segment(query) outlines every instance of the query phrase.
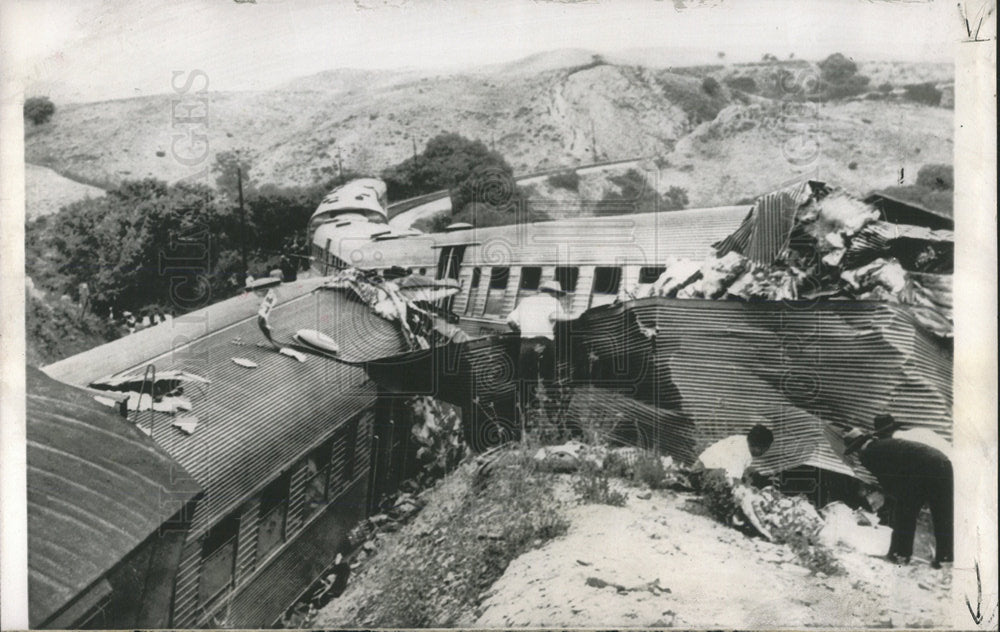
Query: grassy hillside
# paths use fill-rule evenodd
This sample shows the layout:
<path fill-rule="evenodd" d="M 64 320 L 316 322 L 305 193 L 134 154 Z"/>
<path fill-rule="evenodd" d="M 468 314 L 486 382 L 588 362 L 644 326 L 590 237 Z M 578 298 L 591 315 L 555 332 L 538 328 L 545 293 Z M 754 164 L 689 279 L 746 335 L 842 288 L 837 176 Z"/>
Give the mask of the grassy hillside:
<path fill-rule="evenodd" d="M 103 186 L 129 179 L 151 176 L 171 181 L 197 174 L 218 151 L 247 147 L 256 181 L 292 185 L 314 184 L 336 174 L 339 168 L 375 173 L 412 155 L 437 133 L 454 132 L 482 140 L 504 155 L 517 173 L 644 155 L 661 175 L 662 186 L 681 185 L 689 190 L 692 204 L 716 203 L 754 194 L 796 175 L 796 167 L 783 158 L 780 147 L 805 126 L 814 130 L 820 145 L 820 175 L 862 191 L 896 181 L 897 169 L 930 162 L 951 162 L 951 110 L 913 106 L 899 101 L 825 104 L 808 111 L 774 112 L 774 78 L 779 70 L 798 75 L 815 71 L 815 64 L 799 60 L 689 67 L 639 64 L 635 56 L 613 63 L 588 51 L 562 50 L 464 73 L 435 75 L 415 72 L 336 70 L 290 81 L 277 89 L 255 92 L 209 92 L 208 161 L 192 167 L 173 158 L 171 144 L 178 129 L 171 124 L 172 95 L 59 106 L 51 122 L 30 130 L 26 143 L 27 162 L 46 166 L 77 181 Z M 872 86 L 922 81 L 947 82 L 953 70 L 948 65 L 859 63 L 859 72 L 869 74 Z M 747 91 L 729 87 L 733 77 L 752 77 L 758 89 Z M 748 111 L 753 124 L 732 121 Z"/>
<path fill-rule="evenodd" d="M 104 190 L 93 186 L 74 181 L 62 176 L 49 168 L 28 164 L 25 170 L 25 197 L 26 215 L 28 219 L 57 212 L 62 207 L 72 202 L 89 197 L 97 197 L 104 194 Z"/>

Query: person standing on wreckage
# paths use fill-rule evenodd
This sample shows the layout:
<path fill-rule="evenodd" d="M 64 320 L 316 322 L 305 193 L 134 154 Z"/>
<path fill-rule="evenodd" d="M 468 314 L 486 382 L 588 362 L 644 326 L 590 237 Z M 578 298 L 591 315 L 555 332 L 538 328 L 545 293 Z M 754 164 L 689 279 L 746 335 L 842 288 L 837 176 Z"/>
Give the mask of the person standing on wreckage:
<path fill-rule="evenodd" d="M 537 384 L 540 378 L 546 391 L 550 391 L 555 379 L 555 338 L 554 331 L 555 323 L 573 319 L 562 306 L 561 299 L 565 294 L 558 280 L 550 280 L 540 284 L 538 294 L 523 299 L 507 317 L 507 325 L 521 337 L 518 368 L 519 388 L 519 412 L 524 428 L 526 407 L 537 400 Z"/>
<path fill-rule="evenodd" d="M 912 554 L 918 516 L 924 504 L 929 504 L 935 532 L 935 556 L 931 566 L 938 568 L 944 563 L 953 562 L 954 512 L 954 484 L 952 463 L 945 453 L 926 444 L 899 438 L 882 438 L 857 428 L 853 428 L 844 435 L 845 457 L 856 453 L 861 464 L 876 477 L 884 492 L 894 500 L 890 549 L 886 557 L 892 562 L 907 564 Z"/>

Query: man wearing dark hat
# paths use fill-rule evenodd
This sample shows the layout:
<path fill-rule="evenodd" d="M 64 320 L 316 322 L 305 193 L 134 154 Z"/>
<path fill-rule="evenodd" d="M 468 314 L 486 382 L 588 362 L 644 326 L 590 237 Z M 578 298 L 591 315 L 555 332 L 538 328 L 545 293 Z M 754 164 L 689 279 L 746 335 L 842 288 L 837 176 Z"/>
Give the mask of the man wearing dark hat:
<path fill-rule="evenodd" d="M 874 432 L 877 438 L 892 438 L 903 439 L 927 445 L 940 451 L 951 459 L 951 444 L 939 434 L 927 428 L 906 428 L 904 424 L 895 420 L 891 414 L 882 414 L 874 417 Z"/>
<path fill-rule="evenodd" d="M 563 308 L 560 298 L 565 294 L 558 280 L 549 280 L 540 284 L 538 293 L 523 299 L 508 316 L 507 325 L 521 336 L 519 359 L 519 376 L 521 384 L 520 394 L 522 411 L 535 397 L 535 388 L 540 377 L 546 389 L 554 382 L 555 364 L 555 343 L 554 326 L 557 321 L 571 319 Z"/>
<path fill-rule="evenodd" d="M 895 438 L 881 438 L 854 427 L 844 437 L 845 457 L 856 452 L 860 463 L 876 477 L 884 492 L 895 500 L 892 522 L 893 530 L 888 558 L 895 562 L 908 563 L 912 553 L 918 515 L 924 505 L 929 504 L 934 526 L 936 550 L 933 565 L 936 569 L 941 563 L 953 561 L 953 510 L 954 488 L 952 463 L 940 450 L 918 442 Z"/>

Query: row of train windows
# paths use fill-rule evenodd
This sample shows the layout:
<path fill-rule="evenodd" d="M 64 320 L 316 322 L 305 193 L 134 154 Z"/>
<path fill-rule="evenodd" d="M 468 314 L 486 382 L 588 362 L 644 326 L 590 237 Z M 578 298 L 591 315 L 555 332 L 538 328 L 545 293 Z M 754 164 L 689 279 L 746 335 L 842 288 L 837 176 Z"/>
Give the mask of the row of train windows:
<path fill-rule="evenodd" d="M 593 283 L 590 292 L 591 298 L 589 307 L 611 303 L 620 291 L 622 280 L 622 269 L 618 267 L 605 267 L 599 266 L 594 269 Z M 489 282 L 485 284 L 486 298 L 479 315 L 490 316 L 504 316 L 501 312 L 504 298 L 506 294 L 510 275 L 510 267 L 492 267 L 490 271 Z M 521 273 L 516 300 L 537 292 L 541 282 L 542 268 L 537 266 L 521 267 Z M 574 294 L 578 289 L 579 267 L 556 267 L 554 278 L 567 293 Z M 464 311 L 465 315 L 474 315 L 474 304 L 481 291 L 482 279 L 482 269 L 476 266 L 473 270 L 468 299 Z M 654 283 L 664 271 L 665 267 L 642 267 L 639 271 L 639 284 Z"/>

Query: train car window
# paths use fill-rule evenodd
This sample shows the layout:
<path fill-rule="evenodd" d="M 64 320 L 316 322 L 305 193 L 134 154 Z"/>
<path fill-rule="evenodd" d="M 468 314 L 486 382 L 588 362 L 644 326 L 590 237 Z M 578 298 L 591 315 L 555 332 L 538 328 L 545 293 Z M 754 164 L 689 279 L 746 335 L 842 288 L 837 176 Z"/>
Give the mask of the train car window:
<path fill-rule="evenodd" d="M 555 280 L 559 282 L 562 289 L 569 293 L 575 292 L 579 275 L 579 267 L 555 267 Z"/>
<path fill-rule="evenodd" d="M 307 520 L 322 510 L 326 505 L 328 498 L 329 476 L 332 446 L 332 441 L 328 441 L 308 455 L 305 462 L 304 507 L 304 518 Z"/>
<path fill-rule="evenodd" d="M 470 285 L 469 294 L 466 304 L 464 313 L 468 315 L 472 313 L 472 306 L 478 294 L 480 282 L 481 282 L 481 268 L 476 266 L 473 270 L 472 277 Z"/>
<path fill-rule="evenodd" d="M 199 586 L 199 597 L 202 605 L 207 605 L 233 584 L 238 534 L 239 530 L 239 516 L 234 512 L 212 527 L 206 536 L 202 551 L 202 557 L 203 561 Z"/>
<path fill-rule="evenodd" d="M 608 304 L 612 303 L 617 296 L 621 282 L 622 272 L 621 267 L 595 267 L 594 281 L 592 288 L 591 307 Z"/>
<path fill-rule="evenodd" d="M 644 267 L 640 268 L 638 282 L 640 284 L 648 284 L 656 282 L 666 269 L 663 265 L 656 267 Z"/>
<path fill-rule="evenodd" d="M 288 503 L 290 476 L 285 474 L 270 484 L 261 492 L 259 501 L 260 505 L 257 550 L 257 560 L 263 560 L 285 541 L 286 523 Z"/>
<path fill-rule="evenodd" d="M 541 267 L 524 267 L 521 274 L 520 287 L 521 290 L 533 290 L 537 291 L 540 283 L 541 273 Z"/>
<path fill-rule="evenodd" d="M 456 246 L 448 246 L 443 248 L 439 257 L 437 276 L 438 279 L 444 279 L 448 278 L 457 279 L 459 274 L 459 269 L 465 252 L 466 246 L 462 245 Z"/>
<path fill-rule="evenodd" d="M 521 275 L 517 300 L 518 301 L 525 297 L 537 294 L 540 283 L 541 275 L 541 267 L 523 267 L 521 271 Z"/>
<path fill-rule="evenodd" d="M 509 267 L 493 267 L 491 271 L 486 303 L 482 315 L 502 316 L 501 312 L 504 298 L 509 278 Z"/>

